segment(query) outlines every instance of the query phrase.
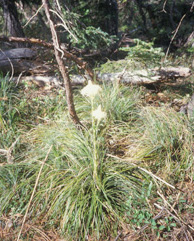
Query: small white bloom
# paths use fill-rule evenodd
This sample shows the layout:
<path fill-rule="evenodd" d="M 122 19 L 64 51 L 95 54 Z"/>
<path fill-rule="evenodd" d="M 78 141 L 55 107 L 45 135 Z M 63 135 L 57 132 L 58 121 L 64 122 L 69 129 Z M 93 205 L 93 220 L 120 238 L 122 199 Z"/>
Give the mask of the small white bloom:
<path fill-rule="evenodd" d="M 89 80 L 87 86 L 86 86 L 81 90 L 81 94 L 84 96 L 86 96 L 90 98 L 94 98 L 95 96 L 96 94 L 97 96 L 98 92 L 102 90 L 100 86 L 98 85 L 93 84 L 91 80 Z"/>
<path fill-rule="evenodd" d="M 96 110 L 92 112 L 92 116 L 99 121 L 104 118 L 105 119 L 107 115 L 105 111 L 104 113 L 101 108 L 101 106 L 100 104 Z"/>

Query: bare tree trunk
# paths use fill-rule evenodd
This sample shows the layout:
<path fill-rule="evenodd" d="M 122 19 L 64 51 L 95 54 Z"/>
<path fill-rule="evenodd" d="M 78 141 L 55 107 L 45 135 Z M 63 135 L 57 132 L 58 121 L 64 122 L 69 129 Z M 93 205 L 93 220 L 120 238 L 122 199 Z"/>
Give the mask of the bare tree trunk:
<path fill-rule="evenodd" d="M 111 35 L 117 35 L 118 33 L 118 5 L 116 0 L 101 0 L 96 2 L 98 2 L 98 10 L 99 12 L 102 16 L 103 21 L 100 22 L 100 28 L 104 31 L 110 34 Z"/>
<path fill-rule="evenodd" d="M 23 30 L 19 21 L 18 16 L 17 9 L 14 1 L 12 0 L 0 0 L 0 5 L 3 9 L 4 21 L 5 21 L 6 29 L 7 29 L 10 36 L 17 37 L 25 37 Z M 17 47 L 25 47 L 26 45 L 27 44 L 21 43 L 16 43 Z"/>
<path fill-rule="evenodd" d="M 147 31 L 147 23 L 145 14 L 143 8 L 142 4 L 142 0 L 136 0 L 136 1 L 139 11 L 140 14 L 145 28 L 144 31 Z"/>
<path fill-rule="evenodd" d="M 55 27 L 52 16 L 49 10 L 50 10 L 50 7 L 49 0 L 42 0 L 47 18 L 49 22 L 54 47 L 55 55 L 59 68 L 60 71 L 64 81 L 64 84 L 66 93 L 66 97 L 68 108 L 69 113 L 75 125 L 81 125 L 80 121 L 76 113 L 74 104 L 73 97 L 72 89 L 69 76 L 68 71 L 64 64 L 62 57 L 63 53 L 62 49 L 60 48 L 60 44 L 59 40 Z"/>

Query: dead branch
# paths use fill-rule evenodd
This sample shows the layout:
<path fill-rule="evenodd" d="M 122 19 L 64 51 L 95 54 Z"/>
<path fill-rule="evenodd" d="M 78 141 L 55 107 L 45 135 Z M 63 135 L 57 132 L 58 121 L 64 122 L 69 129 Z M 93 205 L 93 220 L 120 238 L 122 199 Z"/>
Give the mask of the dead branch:
<path fill-rule="evenodd" d="M 55 27 L 52 16 L 50 10 L 50 5 L 48 0 L 42 0 L 43 4 L 44 4 L 44 8 L 47 18 L 49 22 L 51 32 L 52 36 L 53 43 L 55 54 L 55 55 L 59 68 L 60 71 L 64 81 L 65 90 L 66 94 L 66 97 L 68 108 L 69 113 L 75 125 L 81 125 L 80 121 L 76 113 L 73 98 L 73 96 L 71 84 L 67 68 L 65 66 L 62 57 L 62 55 L 68 54 L 72 55 L 70 53 L 66 52 L 60 48 L 60 44 L 59 40 Z"/>
<path fill-rule="evenodd" d="M 43 3 L 36 12 L 27 22 L 23 27 L 23 28 L 27 26 L 32 20 L 35 16 L 36 17 L 42 8 L 43 7 Z"/>
<path fill-rule="evenodd" d="M 165 55 L 164 62 L 166 62 L 167 57 L 172 43 L 174 40 L 174 39 L 176 36 L 181 25 L 183 20 L 186 16 L 186 14 L 184 14 L 181 19 L 177 27 L 173 36 L 174 37 L 172 37 L 167 50 Z"/>
<path fill-rule="evenodd" d="M 178 25 L 176 29 L 175 30 L 174 35 L 172 37 L 167 50 L 165 55 L 164 62 L 166 61 L 168 55 L 171 45 L 174 40 L 174 39 L 176 36 L 180 27 L 181 27 L 182 22 L 187 15 L 187 13 L 185 13 L 180 20 Z M 194 0 L 190 9 L 190 12 L 192 12 L 194 5 Z M 166 5 L 167 0 L 165 2 Z"/>
<path fill-rule="evenodd" d="M 39 45 L 44 47 L 53 49 L 54 48 L 53 43 L 49 43 L 43 40 L 34 38 L 28 38 L 12 37 L 0 36 L 0 41 L 9 42 L 19 42 L 30 43 L 35 45 Z M 79 58 L 73 54 L 67 51 L 64 45 L 60 45 L 60 49 L 63 51 L 64 57 L 68 59 L 73 61 L 74 62 L 82 69 L 86 71 L 93 81 L 94 74 L 93 71 L 89 66 L 88 63 L 84 61 L 80 58 Z"/>
<path fill-rule="evenodd" d="M 1 154 L 6 156 L 7 158 L 7 162 L 8 164 L 12 164 L 13 163 L 13 159 L 14 159 L 12 155 L 13 150 L 15 146 L 19 139 L 19 136 L 6 151 L 6 149 L 0 149 L 0 152 Z"/>
<path fill-rule="evenodd" d="M 143 70 L 136 70 L 132 72 L 128 71 L 124 68 L 122 72 L 114 73 L 96 73 L 96 76 L 99 81 L 108 82 L 115 82 L 125 84 L 140 85 L 159 84 L 167 82 L 176 81 L 176 79 L 180 79 L 184 80 L 191 75 L 191 69 L 187 68 L 179 66 L 180 67 L 169 67 L 163 68 Z M 24 76 L 19 78 L 17 77 L 13 78 L 12 80 L 18 83 L 20 81 L 25 82 L 29 81 L 40 87 L 49 87 L 61 88 L 61 82 L 59 78 L 55 76 L 30 75 L 32 76 Z M 75 75 L 71 75 L 71 83 L 72 87 L 74 86 L 83 85 L 90 76 Z M 192 105 L 194 105 L 194 96 L 193 98 Z M 192 110 L 189 104 L 189 110 Z"/>

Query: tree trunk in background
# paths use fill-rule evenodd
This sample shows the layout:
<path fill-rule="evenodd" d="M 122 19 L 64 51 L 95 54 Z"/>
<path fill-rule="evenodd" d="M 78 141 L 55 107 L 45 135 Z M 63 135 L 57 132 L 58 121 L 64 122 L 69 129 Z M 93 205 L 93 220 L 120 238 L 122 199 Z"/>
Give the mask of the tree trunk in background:
<path fill-rule="evenodd" d="M 25 37 L 25 35 L 22 28 L 18 18 L 18 15 L 16 6 L 14 0 L 0 0 L 0 5 L 3 9 L 4 20 L 5 22 L 6 28 L 8 32 L 9 35 L 15 37 Z M 27 45 L 23 43 L 17 43 L 16 46 L 19 47 L 24 47 Z"/>
<path fill-rule="evenodd" d="M 102 15 L 103 22 L 101 22 L 100 28 L 104 31 L 110 34 L 111 35 L 117 35 L 118 33 L 118 5 L 116 0 L 102 0 L 100 1 L 99 2 L 99 12 L 100 18 Z"/>
<path fill-rule="evenodd" d="M 137 5 L 139 10 L 139 12 L 141 16 L 144 26 L 145 30 L 144 28 L 144 32 L 147 31 L 147 25 L 146 16 L 143 9 L 142 0 L 136 0 Z"/>

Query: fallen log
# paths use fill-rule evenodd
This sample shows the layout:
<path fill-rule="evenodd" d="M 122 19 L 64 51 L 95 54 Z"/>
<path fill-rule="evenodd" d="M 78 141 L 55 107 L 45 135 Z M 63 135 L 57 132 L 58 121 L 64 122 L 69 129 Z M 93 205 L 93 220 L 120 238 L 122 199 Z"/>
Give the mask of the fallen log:
<path fill-rule="evenodd" d="M 13 49 L 5 51 L 0 50 L 0 73 L 1 71 L 4 75 L 5 74 L 9 72 L 11 73 L 18 74 L 24 71 L 30 71 L 28 70 L 34 67 L 34 65 L 33 60 L 37 54 L 36 51 L 28 48 L 15 48 L 17 49 Z"/>
<path fill-rule="evenodd" d="M 141 85 L 146 85 L 159 83 L 161 82 L 174 80 L 180 78 L 185 78 L 190 76 L 192 71 L 188 68 L 184 68 L 186 67 L 178 66 L 180 67 L 171 67 L 159 68 L 144 70 L 138 70 L 130 72 L 123 72 L 111 74 L 100 74 L 99 73 L 98 78 L 103 80 L 104 81 L 112 80 L 111 81 L 117 80 L 118 82 L 130 84 Z"/>
<path fill-rule="evenodd" d="M 1 50 L 0 55 L 0 61 L 7 60 L 8 58 L 11 59 L 19 59 L 17 58 L 24 59 L 31 59 L 35 58 L 37 54 L 36 51 L 28 48 L 14 48 L 16 49 L 12 49 L 4 51 Z"/>
<path fill-rule="evenodd" d="M 125 84 L 144 85 L 154 84 L 173 80 L 179 78 L 185 78 L 190 76 L 191 72 L 189 68 L 181 67 L 168 67 L 159 69 L 147 70 L 139 70 L 131 72 L 109 73 L 97 73 L 97 77 L 100 81 L 109 82 L 113 82 L 115 81 L 120 82 Z M 61 85 L 61 80 L 55 76 L 25 76 L 20 78 L 20 81 L 31 81 L 38 85 L 39 86 L 44 86 L 49 85 L 57 87 Z M 77 85 L 82 85 L 86 82 L 87 82 L 88 77 L 86 74 L 85 76 L 81 75 L 72 75 L 70 77 L 72 85 L 76 86 Z M 17 79 L 18 78 L 13 79 L 16 81 Z"/>

